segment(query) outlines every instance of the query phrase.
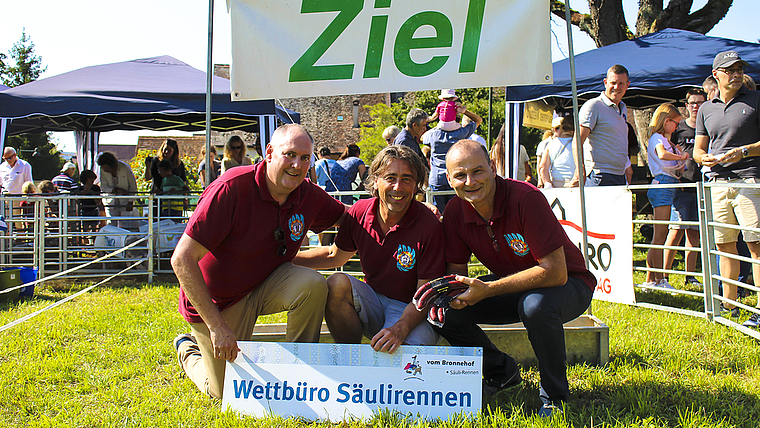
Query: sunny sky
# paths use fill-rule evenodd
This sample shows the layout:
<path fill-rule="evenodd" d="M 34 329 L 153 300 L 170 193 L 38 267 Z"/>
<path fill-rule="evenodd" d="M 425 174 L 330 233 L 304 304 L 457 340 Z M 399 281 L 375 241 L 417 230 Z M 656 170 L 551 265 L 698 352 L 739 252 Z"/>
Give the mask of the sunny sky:
<path fill-rule="evenodd" d="M 25 30 L 35 44 L 36 51 L 48 69 L 40 78 L 52 76 L 87 66 L 165 55 L 172 56 L 202 70 L 206 70 L 208 12 L 209 4 L 208 0 L 134 0 L 127 2 L 92 0 L 2 0 L 3 24 L 0 28 L 0 52 L 7 53 Z M 756 21 L 758 11 L 757 0 L 734 0 L 734 4 L 726 17 L 708 35 L 758 42 L 760 36 Z M 215 0 L 213 62 L 229 64 L 231 58 L 230 47 L 230 22 L 225 0 Z M 552 19 L 551 28 L 556 38 L 552 36 L 552 56 L 554 61 L 565 58 L 568 53 L 564 20 Z M 101 134 L 101 144 L 135 142 L 137 134 L 129 132 L 113 132 Z M 595 47 L 590 37 L 574 29 L 573 36 L 576 55 Z M 624 0 L 626 15 L 631 27 L 635 21 L 638 0 Z M 56 133 L 55 137 L 70 151 L 74 139 L 68 134 Z M 585 1 L 575 0 L 570 2 L 571 7 L 587 13 L 588 7 Z M 695 0 L 693 10 L 703 7 L 707 0 Z"/>

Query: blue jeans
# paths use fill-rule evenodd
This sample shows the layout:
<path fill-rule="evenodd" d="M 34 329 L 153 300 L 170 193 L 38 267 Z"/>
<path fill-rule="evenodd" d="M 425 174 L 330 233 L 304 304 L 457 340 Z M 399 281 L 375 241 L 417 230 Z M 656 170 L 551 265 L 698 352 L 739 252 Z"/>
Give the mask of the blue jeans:
<path fill-rule="evenodd" d="M 671 206 L 673 203 L 675 195 L 677 189 L 672 187 L 668 188 L 658 187 L 657 184 L 674 184 L 679 182 L 679 180 L 671 176 L 664 174 L 657 174 L 652 181 L 653 188 L 652 186 L 647 192 L 647 197 L 652 207 Z"/>
<path fill-rule="evenodd" d="M 522 321 L 526 327 L 529 339 L 538 361 L 541 383 L 540 398 L 544 404 L 559 404 L 569 398 L 569 388 L 566 373 L 566 351 L 563 324 L 578 317 L 589 307 L 594 291 L 581 279 L 572 277 L 562 286 L 536 289 L 519 293 L 501 295 L 485 299 L 472 306 L 468 306 L 460 310 L 451 309 L 447 312 L 444 327 L 435 329 L 453 346 L 483 347 L 483 370 L 484 378 L 509 379 L 518 369 L 517 364 L 513 358 L 499 350 L 477 324 L 508 324 Z M 479 279 L 486 281 L 498 279 L 495 275 L 487 275 Z"/>
<path fill-rule="evenodd" d="M 604 186 L 623 185 L 627 185 L 625 175 L 620 175 L 608 173 L 596 173 L 592 171 L 587 177 L 586 186 Z"/>

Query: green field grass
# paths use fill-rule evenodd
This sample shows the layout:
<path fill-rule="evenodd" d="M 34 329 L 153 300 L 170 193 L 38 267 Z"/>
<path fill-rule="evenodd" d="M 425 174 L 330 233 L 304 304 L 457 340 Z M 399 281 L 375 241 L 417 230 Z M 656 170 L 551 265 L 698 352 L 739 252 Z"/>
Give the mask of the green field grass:
<path fill-rule="evenodd" d="M 527 426 L 596 427 L 758 427 L 760 419 L 760 346 L 756 341 L 726 327 L 689 317 L 615 304 L 594 303 L 594 314 L 610 326 L 610 363 L 604 367 L 573 365 L 568 370 L 573 397 L 564 416 L 542 421 L 534 414 L 539 406 L 537 368 L 523 367 L 525 382 L 522 389 L 510 395 L 502 394 L 487 402 L 487 410 L 474 417 L 455 417 L 448 421 L 429 422 L 396 414 L 379 414 L 370 419 L 336 424 L 275 417 L 256 419 L 221 410 L 221 403 L 203 396 L 181 371 L 170 340 L 188 327 L 176 311 L 178 288 L 175 284 L 128 284 L 102 287 L 0 334 L 0 426 L 17 427 L 170 426 L 174 427 L 279 426 L 326 426 L 349 427 L 436 426 L 522 427 Z M 44 286 L 34 299 L 16 303 L 0 303 L 1 326 L 83 287 L 65 285 L 56 290 Z M 282 317 L 267 317 L 260 322 L 282 321 Z"/>

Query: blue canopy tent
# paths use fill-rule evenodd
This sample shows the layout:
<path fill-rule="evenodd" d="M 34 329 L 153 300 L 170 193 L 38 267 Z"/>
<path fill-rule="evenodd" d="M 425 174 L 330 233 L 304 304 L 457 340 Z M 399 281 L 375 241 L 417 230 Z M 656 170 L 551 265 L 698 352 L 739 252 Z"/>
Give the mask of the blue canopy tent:
<path fill-rule="evenodd" d="M 579 104 L 598 95 L 604 88 L 603 82 L 608 68 L 614 64 L 622 64 L 629 70 L 630 86 L 623 100 L 629 108 L 641 109 L 655 107 L 664 102 L 681 104 L 689 88 L 701 85 L 706 77 L 710 75 L 714 56 L 721 51 L 735 50 L 750 64 L 749 73 L 760 73 L 760 44 L 715 37 L 677 29 L 665 29 L 660 31 L 634 39 L 598 48 L 575 56 L 577 92 Z M 553 63 L 554 84 L 544 85 L 510 86 L 506 88 L 507 112 L 507 134 L 509 138 L 509 158 L 514 160 L 519 152 L 519 142 L 524 102 L 542 100 L 560 112 L 573 110 L 569 58 Z"/>
<path fill-rule="evenodd" d="M 655 107 L 664 102 L 680 102 L 690 87 L 699 86 L 711 72 L 713 58 L 717 53 L 728 50 L 736 50 L 750 65 L 749 73 L 760 72 L 760 44 L 708 36 L 698 33 L 674 29 L 666 29 L 642 37 L 598 48 L 575 56 L 577 85 L 579 102 L 598 96 L 603 89 L 603 80 L 609 67 L 614 64 L 622 64 L 629 70 L 630 86 L 623 100 L 630 108 L 644 108 Z M 553 63 L 554 84 L 548 85 L 515 86 L 507 88 L 507 101 L 520 102 L 543 100 L 560 108 L 564 108 L 572 102 L 569 59 Z"/>
<path fill-rule="evenodd" d="M 1 143 L 7 135 L 54 131 L 75 131 L 77 136 L 77 149 L 81 168 L 91 168 L 97 151 L 98 132 L 117 130 L 177 130 L 201 133 L 205 128 L 206 73 L 169 56 L 162 56 L 118 63 L 92 66 L 32 82 L 0 92 L 0 117 L 2 121 Z M 277 106 L 273 100 L 231 102 L 229 79 L 213 76 L 212 129 L 218 131 L 238 130 L 259 133 L 262 144 L 266 144 L 276 125 L 276 119 L 286 123 L 300 122 L 300 114 Z"/>

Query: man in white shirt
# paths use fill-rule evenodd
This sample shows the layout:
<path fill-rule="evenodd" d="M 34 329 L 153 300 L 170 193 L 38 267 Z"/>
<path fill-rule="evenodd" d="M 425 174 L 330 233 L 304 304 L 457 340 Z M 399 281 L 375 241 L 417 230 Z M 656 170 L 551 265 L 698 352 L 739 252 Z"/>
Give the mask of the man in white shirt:
<path fill-rule="evenodd" d="M 0 165 L 0 180 L 2 184 L 2 189 L 3 193 L 14 194 L 21 194 L 23 184 L 28 181 L 33 181 L 31 165 L 25 161 L 18 158 L 15 148 L 10 147 L 6 147 L 3 153 L 4 162 Z"/>

